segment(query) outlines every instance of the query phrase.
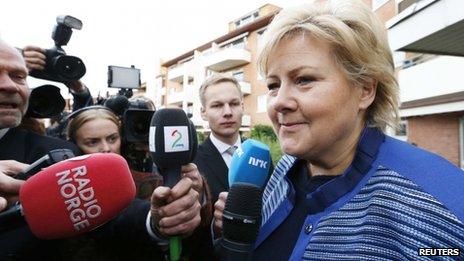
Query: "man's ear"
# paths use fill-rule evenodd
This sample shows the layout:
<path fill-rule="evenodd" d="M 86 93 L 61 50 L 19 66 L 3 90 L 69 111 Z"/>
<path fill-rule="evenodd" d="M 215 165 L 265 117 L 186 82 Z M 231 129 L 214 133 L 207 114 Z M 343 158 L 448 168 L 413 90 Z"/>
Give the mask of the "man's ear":
<path fill-rule="evenodd" d="M 378 83 L 378 81 L 373 79 L 368 81 L 366 81 L 361 87 L 360 85 L 361 91 L 361 93 L 359 105 L 359 109 L 365 110 L 373 103 L 376 96 L 376 92 Z"/>
<path fill-rule="evenodd" d="M 200 110 L 201 110 L 201 116 L 204 121 L 208 121 L 207 117 L 206 116 L 206 111 L 204 107 L 202 106 Z"/>

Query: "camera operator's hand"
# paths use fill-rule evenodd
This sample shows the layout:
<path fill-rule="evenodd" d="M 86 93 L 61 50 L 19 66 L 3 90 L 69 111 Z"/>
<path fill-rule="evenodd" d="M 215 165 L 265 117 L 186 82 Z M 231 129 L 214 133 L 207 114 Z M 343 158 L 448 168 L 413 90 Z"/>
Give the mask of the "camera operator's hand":
<path fill-rule="evenodd" d="M 30 45 L 23 48 L 23 56 L 25 60 L 27 68 L 30 72 L 34 70 L 38 70 L 40 71 L 45 69 L 46 62 L 45 49 L 39 48 L 41 47 L 35 46 Z M 66 83 L 65 82 L 66 86 L 76 93 L 80 93 L 86 91 L 86 86 L 79 80 Z"/>
<path fill-rule="evenodd" d="M 192 175 L 192 173 L 185 174 L 191 172 L 199 172 L 193 163 L 194 169 L 187 168 L 188 172 L 182 173 L 183 177 L 172 189 L 167 187 L 160 187 L 156 188 L 152 195 L 151 202 L 151 209 L 152 223 L 159 233 L 165 236 L 183 235 L 186 236 L 192 234 L 194 230 L 198 227 L 201 221 L 200 212 L 201 207 L 198 199 L 200 194 L 195 190 L 194 183 L 187 175 Z"/>
<path fill-rule="evenodd" d="M 23 56 L 25 60 L 27 69 L 30 71 L 28 72 L 35 70 L 44 70 L 46 63 L 45 49 L 35 46 L 27 46 L 23 48 Z"/>
<path fill-rule="evenodd" d="M 0 160 L 0 211 L 2 211 L 7 207 L 7 203 L 10 203 L 18 200 L 19 190 L 24 181 L 15 179 L 11 177 L 28 167 L 28 165 L 12 160 Z"/>

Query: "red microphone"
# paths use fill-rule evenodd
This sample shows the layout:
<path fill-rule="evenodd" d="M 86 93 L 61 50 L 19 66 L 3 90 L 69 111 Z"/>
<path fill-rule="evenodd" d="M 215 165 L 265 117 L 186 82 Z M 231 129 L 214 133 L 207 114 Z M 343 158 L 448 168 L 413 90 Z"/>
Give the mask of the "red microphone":
<path fill-rule="evenodd" d="M 73 158 L 57 163 L 44 169 L 27 180 L 20 190 L 20 200 L 22 207 L 22 212 L 33 234 L 42 239 L 55 239 L 76 236 L 90 231 L 112 219 L 130 204 L 136 193 L 135 186 L 127 163 L 124 158 L 116 154 L 108 153 L 97 153 Z"/>

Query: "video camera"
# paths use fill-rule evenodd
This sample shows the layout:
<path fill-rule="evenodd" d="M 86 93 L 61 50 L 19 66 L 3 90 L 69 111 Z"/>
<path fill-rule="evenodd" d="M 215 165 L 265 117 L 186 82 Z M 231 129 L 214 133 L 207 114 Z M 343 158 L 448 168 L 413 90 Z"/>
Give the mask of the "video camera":
<path fill-rule="evenodd" d="M 59 116 L 62 112 L 65 107 L 65 99 L 61 96 L 59 88 L 53 85 L 46 84 L 35 88 L 31 91 L 29 100 L 29 104 L 27 112 L 25 116 L 35 118 L 49 118 Z"/>
<path fill-rule="evenodd" d="M 155 109 L 153 104 L 143 98 L 131 99 L 133 94 L 131 90 L 140 88 L 141 83 L 140 78 L 140 70 L 136 68 L 132 65 L 131 67 L 112 66 L 108 66 L 108 86 L 111 88 L 120 88 L 118 95 L 107 99 L 104 103 L 105 106 L 113 110 L 122 120 L 122 137 L 125 142 L 134 143 L 148 143 L 148 137 L 150 121 Z"/>
<path fill-rule="evenodd" d="M 64 83 L 77 80 L 84 76 L 86 72 L 86 68 L 82 60 L 78 57 L 66 55 L 65 51 L 61 47 L 68 44 L 72 34 L 72 29 L 80 30 L 82 27 L 82 22 L 78 19 L 68 15 L 63 16 L 58 16 L 56 19 L 57 24 L 56 24 L 52 33 L 52 39 L 54 40 L 55 46 L 50 49 L 47 49 L 45 53 L 46 59 L 45 70 L 35 70 L 30 73 L 31 76 L 42 79 L 60 82 Z"/>
<path fill-rule="evenodd" d="M 149 154 L 148 145 L 149 130 L 151 119 L 155 111 L 154 104 L 149 100 L 142 98 L 132 98 L 133 94 L 132 90 L 140 88 L 141 83 L 140 76 L 140 70 L 136 68 L 132 65 L 132 67 L 108 66 L 108 87 L 119 89 L 118 95 L 109 98 L 103 103 L 120 117 L 122 124 L 122 141 L 123 139 L 122 153 L 127 160 L 131 169 L 142 172 L 152 172 L 152 161 Z"/>

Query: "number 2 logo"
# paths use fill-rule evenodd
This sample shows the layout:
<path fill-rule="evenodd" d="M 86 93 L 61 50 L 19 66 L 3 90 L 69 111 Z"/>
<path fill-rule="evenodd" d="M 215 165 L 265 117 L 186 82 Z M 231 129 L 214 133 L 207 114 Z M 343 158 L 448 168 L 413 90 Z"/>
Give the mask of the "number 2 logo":
<path fill-rule="evenodd" d="M 177 137 L 174 141 L 172 145 L 172 148 L 179 147 L 184 147 L 184 144 L 180 143 L 178 142 L 180 142 L 182 138 L 182 134 L 179 131 L 175 130 L 174 130 L 171 135 L 172 137 L 177 136 Z"/>

